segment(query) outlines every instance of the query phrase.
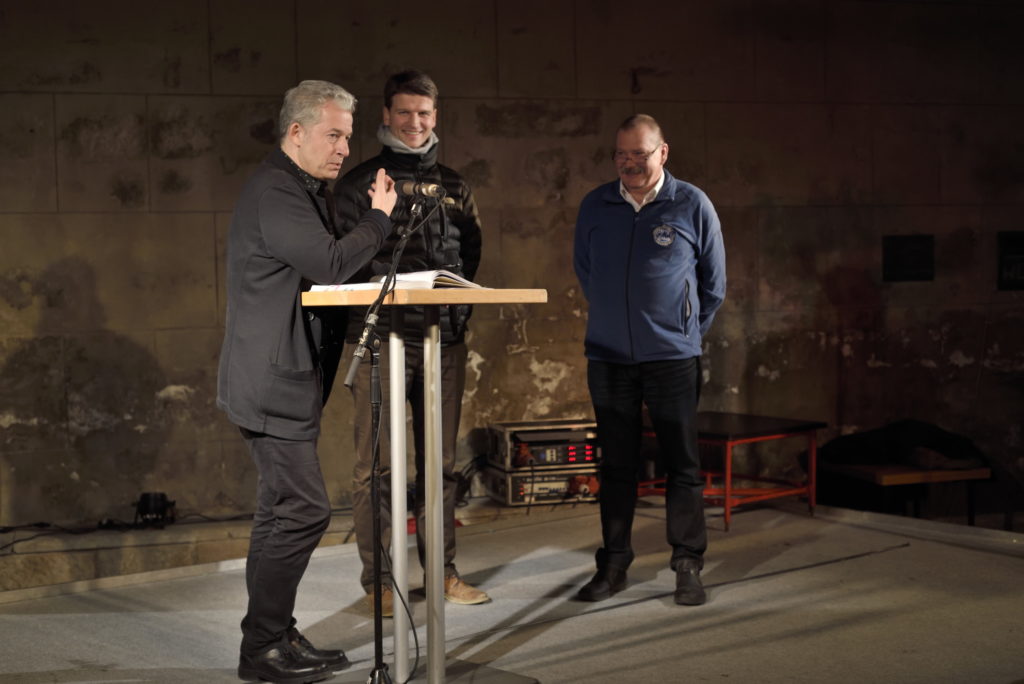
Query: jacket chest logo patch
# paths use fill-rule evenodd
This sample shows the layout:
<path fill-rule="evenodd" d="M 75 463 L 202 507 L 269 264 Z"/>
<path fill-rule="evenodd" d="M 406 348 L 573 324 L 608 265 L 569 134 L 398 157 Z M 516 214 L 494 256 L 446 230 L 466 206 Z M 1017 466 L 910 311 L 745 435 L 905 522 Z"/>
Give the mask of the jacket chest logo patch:
<path fill-rule="evenodd" d="M 656 227 L 653 231 L 653 238 L 655 243 L 660 246 L 666 247 L 672 244 L 675 238 L 675 231 L 670 226 L 664 225 Z"/>

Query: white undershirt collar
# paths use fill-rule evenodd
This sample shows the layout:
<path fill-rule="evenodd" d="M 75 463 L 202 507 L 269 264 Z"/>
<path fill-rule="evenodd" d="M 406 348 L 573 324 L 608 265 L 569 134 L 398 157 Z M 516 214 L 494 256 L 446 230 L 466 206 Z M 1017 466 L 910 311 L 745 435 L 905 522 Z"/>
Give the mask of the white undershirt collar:
<path fill-rule="evenodd" d="M 642 207 L 654 200 L 657 195 L 663 186 L 665 179 L 665 174 L 663 170 L 661 175 L 653 188 L 643 197 L 642 202 L 638 203 L 628 191 L 620 180 L 619 189 L 620 194 L 633 208 L 638 213 Z"/>

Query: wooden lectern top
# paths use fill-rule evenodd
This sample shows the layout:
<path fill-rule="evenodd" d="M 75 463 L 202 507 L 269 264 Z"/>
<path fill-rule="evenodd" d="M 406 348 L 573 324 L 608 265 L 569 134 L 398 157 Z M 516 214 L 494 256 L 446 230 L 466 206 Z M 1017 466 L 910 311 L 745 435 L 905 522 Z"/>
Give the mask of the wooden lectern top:
<path fill-rule="evenodd" d="M 402 289 L 394 290 L 385 297 L 382 304 L 392 306 L 419 305 L 476 304 L 547 303 L 547 291 L 543 289 L 452 288 L 437 288 L 435 289 Z M 375 290 L 329 290 L 327 291 L 307 291 L 302 294 L 302 305 L 307 306 L 368 306 L 375 301 L 379 293 Z"/>

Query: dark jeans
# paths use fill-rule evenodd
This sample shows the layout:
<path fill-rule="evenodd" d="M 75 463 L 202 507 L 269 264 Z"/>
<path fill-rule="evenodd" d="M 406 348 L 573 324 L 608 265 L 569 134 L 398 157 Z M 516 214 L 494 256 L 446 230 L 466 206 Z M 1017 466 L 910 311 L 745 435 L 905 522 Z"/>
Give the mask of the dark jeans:
<path fill-rule="evenodd" d="M 631 535 L 641 463 L 642 405 L 646 404 L 666 467 L 666 506 L 667 540 L 672 548 L 671 567 L 684 558 L 702 559 L 708 543 L 703 505 L 703 486 L 697 440 L 696 414 L 700 384 L 699 356 L 689 359 L 624 365 L 590 360 L 588 364 L 588 383 L 595 412 L 599 444 L 602 449 L 599 494 L 603 544 L 597 555 L 599 566 L 628 567 L 633 559 Z"/>
<path fill-rule="evenodd" d="M 241 624 L 243 635 L 241 651 L 248 655 L 258 654 L 279 643 L 291 625 L 298 584 L 330 520 L 330 505 L 316 452 L 316 442 L 286 440 L 240 428 L 258 471 L 257 498 L 246 568 L 246 584 L 249 598 L 247 613 Z"/>
<path fill-rule="evenodd" d="M 456 445 L 465 381 L 467 350 L 464 342 L 441 348 L 442 477 L 443 493 L 444 564 L 446 574 L 455 572 L 454 560 L 456 548 L 455 527 L 455 478 Z M 357 461 L 353 473 L 353 514 L 357 544 L 362 562 L 361 584 L 368 593 L 373 586 L 373 534 L 371 498 L 372 448 L 370 396 L 370 360 L 368 355 L 361 364 L 352 389 L 355 410 L 354 437 Z M 423 348 L 406 344 L 406 394 L 413 422 L 415 465 L 415 496 L 413 509 L 417 522 L 417 545 L 421 567 L 425 562 L 425 442 L 423 368 Z M 382 342 L 380 361 L 382 400 L 380 435 L 381 485 L 381 542 L 385 551 L 389 550 L 391 537 L 390 492 L 390 425 L 388 352 L 386 338 Z M 391 580 L 389 574 L 381 568 L 385 584 Z"/>

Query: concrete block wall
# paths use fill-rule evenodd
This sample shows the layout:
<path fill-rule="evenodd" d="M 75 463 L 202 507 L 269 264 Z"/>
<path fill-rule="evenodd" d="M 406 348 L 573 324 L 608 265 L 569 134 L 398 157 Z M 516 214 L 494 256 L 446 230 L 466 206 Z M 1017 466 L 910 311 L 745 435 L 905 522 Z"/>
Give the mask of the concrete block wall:
<path fill-rule="evenodd" d="M 1024 8 L 1011 1 L 681 0 L 642 7 L 602 0 L 440 0 L 428 6 L 403 0 L 382 5 L 311 0 L 183 0 L 175 3 L 55 0 L 0 4 L 0 525 L 131 517 L 139 491 L 165 491 L 183 513 L 226 515 L 252 510 L 255 474 L 236 432 L 214 408 L 216 364 L 223 324 L 224 237 L 240 184 L 273 144 L 281 93 L 303 77 L 342 83 L 360 98 L 352 164 L 375 154 L 383 80 L 398 68 L 417 67 L 432 73 L 441 88 L 441 157 L 474 184 L 485 224 L 482 285 L 547 288 L 548 305 L 482 308 L 474 315 L 463 435 L 494 421 L 584 416 L 590 411 L 581 346 L 586 310 L 570 266 L 575 207 L 588 189 L 615 177 L 610 157 L 616 125 L 633 111 L 657 116 L 670 142 L 669 170 L 705 189 L 721 212 L 729 260 L 729 297 L 706 343 L 703 407 L 825 419 L 832 435 L 915 417 L 973 437 L 1009 473 L 1021 477 L 1024 350 L 1022 295 L 996 290 L 996 234 L 1019 227 L 1024 193 L 1024 63 Z M 328 405 L 320 453 L 332 500 L 342 507 L 350 501 L 351 400 L 342 389 Z M 882 283 L 882 235 L 934 234 L 937 276 L 932 282 Z M 769 472 L 791 468 L 784 458 L 756 466 Z"/>

